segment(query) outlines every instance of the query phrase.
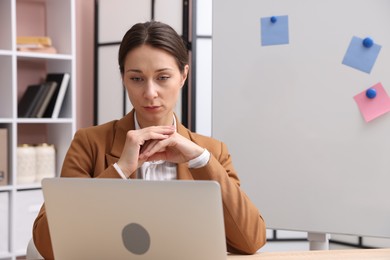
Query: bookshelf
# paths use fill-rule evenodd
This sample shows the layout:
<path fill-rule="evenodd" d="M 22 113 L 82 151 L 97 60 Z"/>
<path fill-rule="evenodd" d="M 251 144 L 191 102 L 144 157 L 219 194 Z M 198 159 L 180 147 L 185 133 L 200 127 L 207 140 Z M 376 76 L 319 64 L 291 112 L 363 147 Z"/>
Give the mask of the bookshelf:
<path fill-rule="evenodd" d="M 18 174 L 17 146 L 23 144 L 36 144 L 43 143 L 54 144 L 56 152 L 56 169 L 55 176 L 60 175 L 60 167 L 76 128 L 76 101 L 75 96 L 76 84 L 75 15 L 75 0 L 0 0 L 0 76 L 1 80 L 0 95 L 0 128 L 7 129 L 8 182 L 0 187 L 0 259 L 14 260 L 25 255 L 28 242 L 32 236 L 32 225 L 43 201 L 40 182 L 17 184 Z M 18 118 L 17 113 L 18 102 L 28 85 L 42 83 L 47 73 L 65 73 L 70 73 L 70 82 L 58 118 Z M 58 53 L 54 54 L 31 52 L 18 52 L 16 46 L 16 36 L 49 36 Z"/>

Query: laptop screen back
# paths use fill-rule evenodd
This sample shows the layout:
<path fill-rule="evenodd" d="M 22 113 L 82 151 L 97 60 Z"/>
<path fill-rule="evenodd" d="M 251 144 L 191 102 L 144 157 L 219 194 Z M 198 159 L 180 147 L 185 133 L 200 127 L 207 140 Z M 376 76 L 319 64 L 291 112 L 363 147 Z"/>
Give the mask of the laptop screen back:
<path fill-rule="evenodd" d="M 212 181 L 153 181 L 109 179 L 57 178 L 43 179 L 42 185 L 55 259 L 200 259 L 226 259 L 226 246 L 221 195 L 219 183 Z"/>

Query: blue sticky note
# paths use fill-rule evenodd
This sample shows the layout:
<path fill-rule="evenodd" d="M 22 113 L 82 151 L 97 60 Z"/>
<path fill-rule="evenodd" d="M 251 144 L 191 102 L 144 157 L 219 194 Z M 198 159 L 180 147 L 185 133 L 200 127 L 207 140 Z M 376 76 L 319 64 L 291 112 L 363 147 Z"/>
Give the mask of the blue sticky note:
<path fill-rule="evenodd" d="M 273 45 L 288 44 L 289 42 L 288 20 L 288 16 L 286 15 L 284 16 L 277 16 L 267 17 L 261 18 L 261 45 L 264 46 Z"/>
<path fill-rule="evenodd" d="M 354 36 L 351 41 L 348 48 L 343 60 L 342 63 L 343 64 L 362 71 L 368 73 L 370 73 L 380 52 L 381 46 L 374 42 L 370 44 L 364 44 L 366 39 L 359 38 Z"/>

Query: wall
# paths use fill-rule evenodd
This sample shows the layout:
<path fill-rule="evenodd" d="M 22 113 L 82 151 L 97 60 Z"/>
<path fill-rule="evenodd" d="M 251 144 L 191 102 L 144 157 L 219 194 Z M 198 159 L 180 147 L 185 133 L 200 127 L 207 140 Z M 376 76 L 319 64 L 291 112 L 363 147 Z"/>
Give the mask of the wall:
<path fill-rule="evenodd" d="M 77 101 L 76 105 L 77 115 L 77 128 L 87 127 L 93 125 L 93 90 L 94 84 L 93 79 L 94 57 L 93 59 L 94 51 L 94 0 L 76 0 L 76 56 L 77 66 L 76 64 L 77 74 Z"/>

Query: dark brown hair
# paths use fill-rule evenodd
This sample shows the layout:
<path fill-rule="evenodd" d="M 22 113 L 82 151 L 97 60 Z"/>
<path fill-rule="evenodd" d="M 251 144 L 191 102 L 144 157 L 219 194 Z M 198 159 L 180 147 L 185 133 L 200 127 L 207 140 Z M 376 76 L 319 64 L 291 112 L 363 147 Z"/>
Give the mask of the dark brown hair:
<path fill-rule="evenodd" d="M 184 68 L 188 63 L 188 55 L 186 46 L 182 39 L 172 27 L 164 23 L 155 21 L 150 21 L 143 23 L 138 23 L 132 26 L 126 33 L 123 38 L 119 49 L 118 58 L 119 68 L 122 75 L 124 74 L 124 64 L 127 54 L 134 49 L 142 45 L 149 45 L 152 47 L 164 50 L 170 54 L 175 58 L 180 71 L 184 73 Z"/>

